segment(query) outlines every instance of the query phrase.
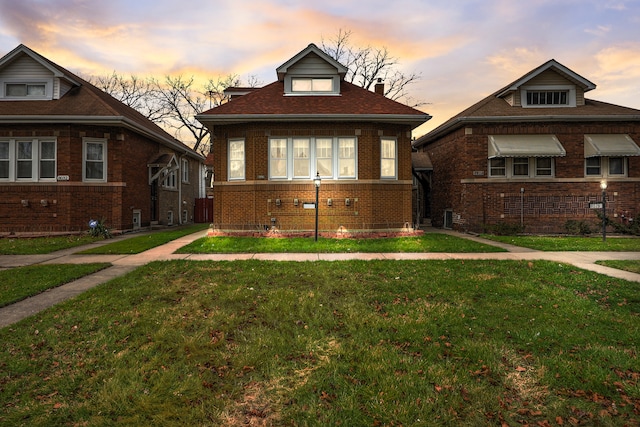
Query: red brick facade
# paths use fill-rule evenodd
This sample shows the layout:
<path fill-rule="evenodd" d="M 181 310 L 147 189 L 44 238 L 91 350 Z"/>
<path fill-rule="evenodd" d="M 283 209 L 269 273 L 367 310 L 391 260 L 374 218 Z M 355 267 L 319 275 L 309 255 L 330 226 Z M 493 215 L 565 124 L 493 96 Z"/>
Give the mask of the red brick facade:
<path fill-rule="evenodd" d="M 38 233 L 61 232 L 74 232 L 87 230 L 89 219 L 104 219 L 107 226 L 114 230 L 129 230 L 134 228 L 134 212 L 140 212 L 140 227 L 150 226 L 151 220 L 151 192 L 147 163 L 161 152 L 171 152 L 171 150 L 147 138 L 123 128 L 105 126 L 57 125 L 0 125 L 0 139 L 27 137 L 56 137 L 56 176 L 68 176 L 68 180 L 58 180 L 50 182 L 0 182 L 0 192 L 3 196 L 0 200 L 0 233 L 13 233 L 34 232 Z M 166 224 L 166 211 L 172 210 L 176 211 L 174 224 L 179 222 L 179 216 L 185 209 L 187 222 L 193 221 L 193 203 L 199 192 L 199 162 L 189 157 L 190 173 L 190 182 L 183 185 L 182 191 L 159 189 L 158 224 Z M 107 183 L 87 183 L 82 180 L 83 150 L 83 138 L 98 138 L 107 140 Z"/>
<path fill-rule="evenodd" d="M 585 176 L 584 134 L 628 134 L 634 141 L 640 141 L 640 122 L 589 121 L 585 122 L 512 123 L 493 124 L 479 123 L 460 128 L 421 148 L 429 154 L 433 163 L 432 208 L 432 225 L 444 226 L 446 212 L 450 212 L 451 228 L 479 232 L 485 231 L 487 226 L 503 224 L 522 224 L 526 233 L 563 233 L 568 220 L 584 221 L 595 226 L 599 223 L 596 209 L 591 208 L 590 204 L 602 201 L 599 177 Z M 554 134 L 566 150 L 566 157 L 555 157 L 555 175 L 550 178 L 488 178 L 488 135 L 519 135 L 523 134 Z M 611 221 L 623 221 L 640 216 L 640 156 L 627 157 L 627 176 L 618 178 L 607 177 L 607 215 Z"/>
<path fill-rule="evenodd" d="M 315 229 L 315 209 L 305 207 L 305 203 L 315 204 L 315 188 L 311 179 L 303 180 L 269 180 L 268 161 L 268 142 L 270 137 L 316 136 L 357 137 L 357 179 L 343 180 L 323 180 L 319 192 L 319 231 L 336 231 L 341 227 L 349 231 L 379 229 L 398 229 L 411 224 L 412 207 L 411 154 L 411 126 L 367 123 L 291 123 L 254 124 L 215 126 L 213 135 L 214 171 L 214 224 L 216 228 L 234 230 L 252 230 L 276 227 L 280 230 L 301 231 Z M 246 166 L 245 181 L 227 181 L 227 141 L 231 138 L 245 138 Z M 380 179 L 380 140 L 382 136 L 397 138 L 398 180 Z"/>

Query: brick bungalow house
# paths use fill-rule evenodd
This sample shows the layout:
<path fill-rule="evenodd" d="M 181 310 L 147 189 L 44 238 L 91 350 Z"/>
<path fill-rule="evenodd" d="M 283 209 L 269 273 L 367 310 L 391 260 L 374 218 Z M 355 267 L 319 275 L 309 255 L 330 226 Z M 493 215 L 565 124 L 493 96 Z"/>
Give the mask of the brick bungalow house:
<path fill-rule="evenodd" d="M 585 93 L 596 88 L 593 83 L 554 60 L 550 60 L 513 82 L 468 108 L 414 142 L 414 149 L 428 156 L 433 170 L 414 171 L 421 184 L 422 199 L 430 202 L 429 208 L 418 212 L 430 212 L 433 225 L 481 233 L 489 225 L 514 224 L 524 226 L 525 232 L 538 233 L 563 233 L 568 220 L 597 224 L 598 203 L 602 200 L 601 181 L 606 181 L 607 216 L 612 220 L 622 222 L 634 220 L 640 213 L 640 110 L 610 104 L 585 98 Z"/>
<path fill-rule="evenodd" d="M 82 79 L 23 45 L 20 45 L 0 59 L 0 229 L 0 233 L 36 232 L 41 233 L 87 231 L 89 219 L 104 219 L 107 226 L 114 230 L 130 230 L 155 224 L 176 224 L 192 221 L 194 198 L 204 196 L 204 158 L 137 112 Z"/>
<path fill-rule="evenodd" d="M 319 230 L 327 232 L 400 229 L 412 225 L 411 131 L 429 119 L 429 115 L 385 97 L 382 82 L 372 92 L 345 81 L 346 68 L 311 44 L 276 69 L 278 81 L 256 89 L 229 90 L 231 101 L 196 116 L 198 120 L 209 128 L 212 136 L 213 166 L 214 227 L 225 230 L 262 230 L 274 227 L 279 230 L 296 231 L 313 230 L 315 226 L 315 188 L 313 180 L 318 175 L 321 179 L 318 208 Z"/>

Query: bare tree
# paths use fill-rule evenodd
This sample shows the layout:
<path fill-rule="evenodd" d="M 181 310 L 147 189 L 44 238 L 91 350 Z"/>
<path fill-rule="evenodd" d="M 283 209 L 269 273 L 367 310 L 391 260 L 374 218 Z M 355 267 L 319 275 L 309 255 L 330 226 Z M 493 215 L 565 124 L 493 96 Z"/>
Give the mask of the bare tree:
<path fill-rule="evenodd" d="M 348 70 L 345 80 L 369 90 L 380 79 L 385 82 L 385 95 L 391 99 L 403 102 L 413 107 L 424 105 L 426 102 L 415 101 L 409 95 L 407 87 L 421 78 L 420 74 L 415 73 L 405 74 L 397 69 L 398 59 L 390 54 L 386 47 L 376 48 L 370 46 L 364 47 L 356 47 L 350 44 L 351 31 L 340 29 L 336 35 L 328 40 L 322 40 L 322 50 L 331 57 L 345 66 Z"/>
<path fill-rule="evenodd" d="M 174 135 L 178 139 L 191 141 L 193 149 L 202 153 L 206 153 L 208 149 L 207 143 L 209 136 L 209 130 L 194 118 L 195 116 L 207 110 L 220 105 L 228 101 L 228 96 L 224 93 L 227 88 L 241 85 L 241 80 L 236 74 L 209 80 L 201 87 L 197 88 L 193 76 L 187 78 L 183 76 L 165 76 L 162 81 L 153 78 L 143 79 L 134 75 L 125 77 L 114 72 L 111 75 L 87 78 L 88 81 L 125 104 L 133 108 Z M 255 76 L 250 76 L 248 80 L 249 87 L 256 87 L 260 84 Z"/>

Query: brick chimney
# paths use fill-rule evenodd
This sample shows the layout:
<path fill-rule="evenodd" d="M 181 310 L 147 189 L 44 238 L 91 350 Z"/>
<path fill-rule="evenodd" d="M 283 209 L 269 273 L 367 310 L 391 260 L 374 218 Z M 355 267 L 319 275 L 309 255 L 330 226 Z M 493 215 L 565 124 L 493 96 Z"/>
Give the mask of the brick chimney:
<path fill-rule="evenodd" d="M 382 80 L 382 78 L 378 78 L 374 88 L 375 93 L 378 94 L 383 95 L 384 97 L 385 86 L 384 88 L 384 83 Z"/>

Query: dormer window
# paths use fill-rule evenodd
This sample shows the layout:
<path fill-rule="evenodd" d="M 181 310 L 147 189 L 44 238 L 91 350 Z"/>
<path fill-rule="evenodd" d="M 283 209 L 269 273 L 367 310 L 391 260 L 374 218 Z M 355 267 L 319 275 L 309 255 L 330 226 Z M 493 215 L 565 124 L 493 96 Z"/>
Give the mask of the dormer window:
<path fill-rule="evenodd" d="M 46 82 L 9 82 L 5 81 L 1 87 L 3 92 L 0 97 L 7 99 L 46 99 L 50 97 L 50 91 Z"/>
<path fill-rule="evenodd" d="M 526 101 L 527 105 L 568 105 L 568 96 L 569 92 L 568 90 L 558 91 L 542 90 L 538 91 L 534 90 L 528 90 L 526 93 Z"/>
<path fill-rule="evenodd" d="M 522 88 L 520 94 L 522 107 L 536 108 L 553 107 L 576 107 L 576 90 L 575 86 L 569 85 L 530 85 Z"/>
<path fill-rule="evenodd" d="M 317 93 L 322 92 L 329 93 L 334 91 L 333 84 L 333 78 L 318 78 L 296 77 L 291 77 L 291 86 L 292 92 L 301 93 Z"/>

